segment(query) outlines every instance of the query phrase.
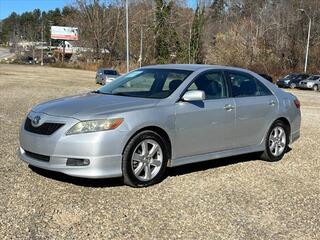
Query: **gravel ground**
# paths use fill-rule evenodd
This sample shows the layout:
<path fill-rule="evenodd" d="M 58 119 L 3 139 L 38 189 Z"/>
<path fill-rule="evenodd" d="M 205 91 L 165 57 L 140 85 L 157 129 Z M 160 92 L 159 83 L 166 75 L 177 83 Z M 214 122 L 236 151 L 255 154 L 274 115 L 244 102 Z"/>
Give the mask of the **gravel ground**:
<path fill-rule="evenodd" d="M 121 179 L 101 180 L 85 180 L 31 168 L 17 158 L 19 126 L 29 109 L 37 103 L 54 98 L 95 89 L 94 72 L 42 67 L 10 65 L 0 65 L 0 239 L 247 239 L 320 239 L 320 166 L 319 149 L 320 129 L 319 125 L 320 113 L 320 93 L 309 91 L 292 91 L 301 99 L 303 119 L 301 140 L 292 145 L 292 150 L 279 162 L 273 163 L 263 162 L 250 155 L 223 159 L 171 169 L 166 179 L 158 185 L 143 189 L 135 189 L 123 185 Z"/>

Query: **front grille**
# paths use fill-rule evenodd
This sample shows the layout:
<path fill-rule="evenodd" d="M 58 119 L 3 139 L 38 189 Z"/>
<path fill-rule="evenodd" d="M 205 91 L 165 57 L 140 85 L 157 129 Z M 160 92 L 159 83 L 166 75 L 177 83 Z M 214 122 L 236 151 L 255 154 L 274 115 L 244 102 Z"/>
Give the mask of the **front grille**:
<path fill-rule="evenodd" d="M 35 159 L 41 161 L 49 162 L 50 158 L 50 156 L 42 155 L 35 153 L 27 151 L 25 151 L 25 154 L 30 157 Z"/>
<path fill-rule="evenodd" d="M 24 128 L 25 130 L 34 133 L 44 135 L 50 135 L 52 134 L 64 125 L 65 124 L 57 123 L 48 123 L 50 122 L 45 123 L 38 127 L 33 127 L 29 118 L 27 118 L 25 123 Z"/>

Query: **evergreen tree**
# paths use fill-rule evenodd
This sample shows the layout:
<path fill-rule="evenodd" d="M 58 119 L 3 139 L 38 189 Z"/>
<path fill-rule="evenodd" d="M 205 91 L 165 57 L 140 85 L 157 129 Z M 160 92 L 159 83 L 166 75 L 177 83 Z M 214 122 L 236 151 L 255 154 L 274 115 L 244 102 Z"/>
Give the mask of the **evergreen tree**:
<path fill-rule="evenodd" d="M 202 31 L 204 23 L 204 8 L 199 5 L 197 5 L 197 7 L 195 11 L 194 18 L 192 24 L 191 36 L 190 45 L 190 49 L 191 63 L 203 63 L 202 46 L 202 38 L 201 40 L 202 35 Z"/>
<path fill-rule="evenodd" d="M 170 31 L 168 19 L 171 13 L 172 8 L 174 3 L 172 2 L 174 1 L 169 1 L 168 3 L 164 0 L 155 0 L 156 7 L 155 14 L 156 21 L 155 32 L 155 54 L 156 62 L 159 63 L 166 63 L 170 56 L 169 45 L 169 41 L 168 36 L 170 35 Z"/>

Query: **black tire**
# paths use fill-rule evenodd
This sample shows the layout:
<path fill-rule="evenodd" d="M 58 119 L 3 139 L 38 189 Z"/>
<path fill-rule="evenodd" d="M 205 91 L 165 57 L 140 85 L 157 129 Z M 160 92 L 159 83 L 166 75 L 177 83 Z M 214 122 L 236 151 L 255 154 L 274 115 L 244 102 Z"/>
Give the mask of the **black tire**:
<path fill-rule="evenodd" d="M 271 126 L 267 134 L 265 142 L 265 150 L 260 156 L 261 159 L 266 161 L 273 162 L 280 161 L 288 150 L 289 139 L 290 131 L 289 126 L 285 125 L 283 121 L 279 120 L 276 120 Z M 285 143 L 284 149 L 282 153 L 278 156 L 276 156 L 272 153 L 269 145 L 270 137 L 272 132 L 276 127 L 280 127 L 280 128 L 284 129 L 286 142 Z"/>
<path fill-rule="evenodd" d="M 319 86 L 318 85 L 314 85 L 313 88 L 314 91 L 318 91 L 319 90 Z"/>
<path fill-rule="evenodd" d="M 122 163 L 123 179 L 125 184 L 134 187 L 145 187 L 156 184 L 162 180 L 167 167 L 168 157 L 168 148 L 166 143 L 164 139 L 160 135 L 155 132 L 148 130 L 140 132 L 136 135 L 129 141 L 124 150 Z M 163 156 L 162 164 L 159 172 L 150 180 L 146 180 L 142 181 L 136 177 L 133 172 L 132 165 L 132 157 L 135 150 L 138 146 L 143 140 L 152 140 L 159 144 L 161 148 Z"/>
<path fill-rule="evenodd" d="M 291 83 L 290 86 L 291 90 L 292 89 L 296 88 L 296 84 L 295 83 Z"/>

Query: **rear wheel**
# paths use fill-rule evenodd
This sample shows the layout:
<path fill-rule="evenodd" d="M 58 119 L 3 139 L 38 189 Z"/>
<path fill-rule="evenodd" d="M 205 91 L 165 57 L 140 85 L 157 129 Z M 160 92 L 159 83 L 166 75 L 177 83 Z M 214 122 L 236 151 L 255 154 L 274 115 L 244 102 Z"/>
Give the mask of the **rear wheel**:
<path fill-rule="evenodd" d="M 289 127 L 282 122 L 283 121 L 277 120 L 272 125 L 268 132 L 267 137 L 265 143 L 265 150 L 260 157 L 264 160 L 269 161 L 277 161 L 281 160 L 287 151 L 288 147 L 289 139 Z"/>
<path fill-rule="evenodd" d="M 147 130 L 139 133 L 130 140 L 125 149 L 123 156 L 123 169 L 124 183 L 131 186 L 136 187 L 144 187 L 152 185 L 161 181 L 166 169 L 168 159 L 166 146 L 165 142 L 162 137 L 158 134 L 152 131 Z"/>
<path fill-rule="evenodd" d="M 313 88 L 314 91 L 318 91 L 319 89 L 318 85 L 314 85 Z"/>

